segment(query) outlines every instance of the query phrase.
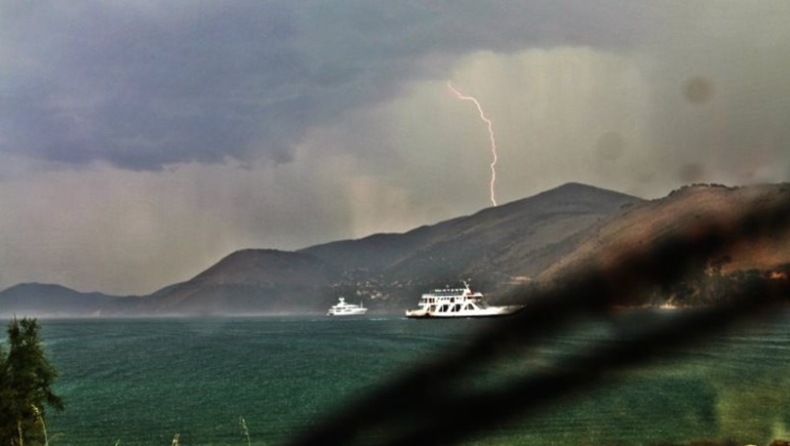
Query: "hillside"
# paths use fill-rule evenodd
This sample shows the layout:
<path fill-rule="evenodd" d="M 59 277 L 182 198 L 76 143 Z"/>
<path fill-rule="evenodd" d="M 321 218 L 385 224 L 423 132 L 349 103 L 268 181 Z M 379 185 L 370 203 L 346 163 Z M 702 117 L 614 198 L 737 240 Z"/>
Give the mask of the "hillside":
<path fill-rule="evenodd" d="M 481 211 L 467 218 L 454 220 L 451 226 L 442 227 L 435 238 L 407 259 L 402 260 L 386 271 L 389 275 L 402 280 L 412 277 L 425 281 L 435 277 L 463 275 L 482 279 L 493 284 L 507 284 L 517 277 L 526 278 L 533 277 L 563 256 L 568 249 L 566 243 L 591 225 L 620 209 L 624 205 L 641 201 L 639 198 L 575 183 L 570 183 L 532 197 Z"/>
<path fill-rule="evenodd" d="M 234 252 L 186 282 L 170 285 L 148 296 L 127 298 L 81 293 L 58 286 L 22 285 L 0 292 L 0 313 L 9 314 L 102 315 L 171 314 L 185 315 L 277 313 L 322 313 L 341 296 L 362 302 L 374 312 L 399 312 L 414 304 L 421 291 L 469 280 L 492 300 L 507 299 L 514 285 L 541 287 L 615 260 L 626 251 L 645 248 L 672 234 L 691 232 L 701 223 L 726 220 L 742 214 L 749 209 L 787 199 L 790 188 L 786 185 L 763 185 L 735 188 L 699 185 L 685 187 L 661 199 L 646 201 L 635 197 L 580 184 L 570 183 L 534 196 L 399 234 L 377 234 L 357 240 L 342 240 L 290 252 L 267 249 L 250 249 Z M 695 279 L 668 290 L 653 289 L 623 305 L 656 305 L 668 300 L 688 305 L 710 303 L 715 291 L 741 280 L 745 274 L 784 273 L 790 264 L 790 237 L 785 235 L 737 247 L 699 266 L 704 281 Z"/>
<path fill-rule="evenodd" d="M 640 201 L 640 198 L 576 183 L 569 183 L 531 197 L 483 210 L 473 215 L 449 220 L 430 226 L 423 226 L 403 234 L 376 234 L 362 239 L 340 241 L 306 248 L 300 251 L 311 254 L 348 272 L 358 271 L 367 274 L 382 273 L 399 280 L 427 280 L 438 275 L 455 277 L 463 274 L 498 275 L 502 277 L 514 272 L 520 275 L 526 272 L 531 275 L 543 269 L 548 263 L 537 258 L 552 256 L 552 247 L 626 204 Z M 494 271 L 489 266 L 492 261 L 503 264 L 507 271 Z M 511 261 L 517 259 L 517 264 L 511 265 Z"/>
<path fill-rule="evenodd" d="M 98 293 L 82 293 L 72 289 L 53 284 L 27 283 L 14 286 L 0 292 L 0 315 L 5 317 L 14 316 L 22 317 L 28 315 L 54 317 L 88 315 L 99 315 L 102 309 L 107 309 L 113 312 L 122 310 L 127 304 L 131 303 L 134 298 L 117 297 Z"/>
<path fill-rule="evenodd" d="M 164 294 L 148 300 L 145 310 L 159 313 L 324 312 L 340 295 L 363 301 L 374 310 L 399 312 L 414 302 L 416 296 L 427 288 L 454 284 L 469 278 L 475 285 L 493 293 L 510 287 L 513 277 L 536 274 L 564 253 L 563 242 L 627 203 L 637 202 L 638 198 L 579 184 L 567 184 L 535 196 L 429 226 L 424 226 L 402 234 L 377 234 L 362 239 L 341 241 L 310 247 L 291 253 L 268 250 L 247 250 L 234 253 L 192 279 Z"/>
<path fill-rule="evenodd" d="M 167 314 L 238 314 L 272 312 L 280 313 L 303 312 L 315 308 L 317 301 L 326 306 L 330 300 L 322 298 L 339 276 L 338 272 L 328 264 L 308 254 L 271 250 L 257 250 L 249 249 L 235 252 L 221 260 L 189 281 L 170 287 L 147 298 L 139 311 L 146 313 Z"/>
<path fill-rule="evenodd" d="M 537 278 L 543 283 L 560 280 L 569 275 L 582 274 L 592 268 L 599 268 L 616 261 L 626 252 L 643 251 L 665 239 L 682 234 L 690 234 L 707 223 L 715 222 L 725 224 L 752 211 L 757 211 L 790 200 L 790 186 L 783 184 L 770 184 L 734 188 L 714 185 L 697 185 L 684 187 L 661 199 L 636 203 L 588 228 L 568 253 L 541 273 Z M 741 280 L 744 274 L 768 275 L 772 272 L 785 271 L 790 263 L 790 232 L 763 237 L 748 244 L 740 244 L 688 272 L 689 280 L 675 285 L 665 296 L 647 295 L 644 299 L 688 300 L 683 303 L 692 306 L 715 298 L 705 293 L 714 281 L 720 289 Z M 686 288 L 685 296 L 681 296 L 680 288 Z M 644 304 L 643 300 L 633 303 Z"/>

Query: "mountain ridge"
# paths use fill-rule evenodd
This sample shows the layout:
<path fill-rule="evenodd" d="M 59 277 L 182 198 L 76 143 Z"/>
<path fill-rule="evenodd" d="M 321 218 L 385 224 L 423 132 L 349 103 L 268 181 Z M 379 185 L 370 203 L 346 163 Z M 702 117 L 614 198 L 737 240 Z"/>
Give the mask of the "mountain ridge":
<path fill-rule="evenodd" d="M 80 292 L 58 284 L 31 282 L 14 285 L 0 292 L 1 299 L 0 314 L 11 315 L 32 313 L 43 316 L 58 317 L 88 315 L 97 315 L 101 313 L 102 308 L 115 308 L 125 297 L 108 295 L 98 292 Z"/>
<path fill-rule="evenodd" d="M 335 241 L 291 251 L 268 249 L 244 249 L 233 252 L 187 281 L 167 286 L 147 296 L 115 297 L 111 304 L 100 305 L 90 313 L 106 315 L 167 314 L 190 315 L 272 313 L 322 313 L 341 296 L 361 301 L 373 311 L 401 312 L 427 289 L 453 284 L 470 279 L 494 301 L 506 295 L 514 285 L 545 284 L 610 255 L 621 247 L 636 247 L 663 234 L 689 227 L 701 218 L 719 218 L 728 213 L 738 213 L 752 200 L 776 200 L 788 191 L 787 185 L 766 185 L 735 188 L 711 185 L 694 185 L 681 188 L 660 199 L 649 200 L 578 183 L 567 183 L 529 197 L 400 233 L 379 233 L 356 239 Z M 735 272 L 748 268 L 770 268 L 790 261 L 790 240 L 779 251 L 769 246 L 749 247 L 721 264 L 725 273 Z M 0 314 L 6 307 L 8 290 L 0 291 Z"/>

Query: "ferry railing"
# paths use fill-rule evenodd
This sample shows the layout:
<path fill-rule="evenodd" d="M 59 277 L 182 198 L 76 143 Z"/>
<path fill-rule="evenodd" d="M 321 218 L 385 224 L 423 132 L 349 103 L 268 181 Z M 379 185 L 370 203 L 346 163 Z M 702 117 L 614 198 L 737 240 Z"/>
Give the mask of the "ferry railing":
<path fill-rule="evenodd" d="M 667 286 L 684 277 L 691 267 L 736 247 L 785 234 L 790 226 L 790 199 L 784 198 L 771 204 L 759 203 L 742 215 L 721 217 L 663 238 L 651 246 L 622 253 L 616 260 L 578 277 L 566 277 L 566 282 L 530 298 L 528 306 L 512 316 L 499 320 L 471 342 L 447 356 L 407 372 L 338 411 L 331 413 L 289 443 L 294 446 L 359 444 L 404 445 L 428 445 L 451 444 L 485 433 L 485 429 L 510 417 L 534 415 L 540 408 L 565 396 L 585 391 L 614 380 L 618 371 L 668 355 L 679 346 L 702 340 L 743 320 L 769 311 L 775 304 L 789 301 L 790 287 L 787 280 L 753 280 L 721 297 L 719 305 L 684 312 L 648 325 L 626 337 L 563 360 L 549 370 L 510 380 L 502 386 L 473 392 L 458 392 L 470 375 L 516 348 L 530 347 L 573 326 L 583 317 L 609 318 L 612 304 L 637 294 L 648 284 Z M 371 433 L 381 434 L 371 441 Z"/>

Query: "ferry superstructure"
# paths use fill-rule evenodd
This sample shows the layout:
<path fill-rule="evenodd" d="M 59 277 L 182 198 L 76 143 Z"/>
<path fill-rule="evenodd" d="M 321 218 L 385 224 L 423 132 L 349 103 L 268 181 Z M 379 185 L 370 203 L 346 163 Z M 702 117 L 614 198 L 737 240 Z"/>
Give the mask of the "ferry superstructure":
<path fill-rule="evenodd" d="M 463 318 L 505 316 L 511 314 L 521 308 L 521 306 L 491 306 L 486 303 L 482 293 L 472 291 L 465 281 L 464 288 L 454 288 L 436 289 L 431 292 L 422 294 L 417 309 L 406 310 L 406 317 L 411 318 Z"/>

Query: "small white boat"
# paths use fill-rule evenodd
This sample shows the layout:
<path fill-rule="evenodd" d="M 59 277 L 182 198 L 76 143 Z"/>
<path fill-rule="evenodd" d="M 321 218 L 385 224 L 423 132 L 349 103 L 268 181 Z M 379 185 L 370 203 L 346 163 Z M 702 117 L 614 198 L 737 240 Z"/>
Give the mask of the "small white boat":
<path fill-rule="evenodd" d="M 364 315 L 369 310 L 363 307 L 361 303 L 359 305 L 346 303 L 344 297 L 339 297 L 339 303 L 331 307 L 328 311 L 327 315 L 338 316 L 345 316 Z"/>
<path fill-rule="evenodd" d="M 411 318 L 461 318 L 502 316 L 512 314 L 523 306 L 490 306 L 485 302 L 483 294 L 479 292 L 472 292 L 468 284 L 464 281 L 464 288 L 444 289 L 436 289 L 429 293 L 422 294 L 418 308 L 406 311 L 406 317 Z"/>

